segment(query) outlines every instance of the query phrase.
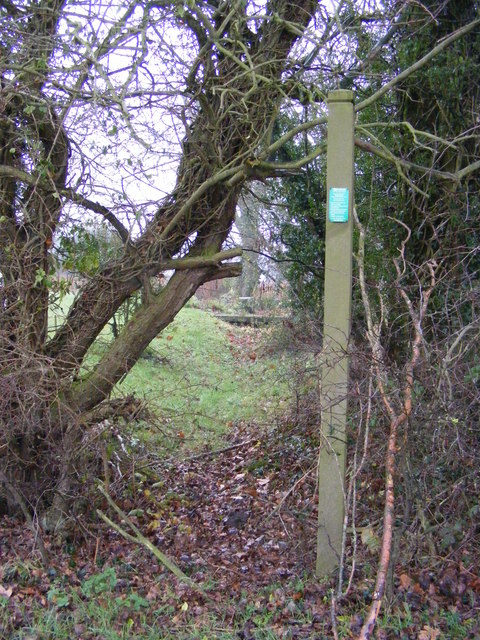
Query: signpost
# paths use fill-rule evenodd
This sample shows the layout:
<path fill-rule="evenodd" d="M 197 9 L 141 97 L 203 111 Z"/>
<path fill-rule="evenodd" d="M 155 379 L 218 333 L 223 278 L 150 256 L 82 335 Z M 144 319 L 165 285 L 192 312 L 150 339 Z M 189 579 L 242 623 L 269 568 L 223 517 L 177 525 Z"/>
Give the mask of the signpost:
<path fill-rule="evenodd" d="M 321 426 L 322 442 L 319 457 L 318 479 L 319 483 L 317 554 L 316 572 L 318 576 L 325 575 L 338 566 L 341 554 L 345 508 L 344 487 L 346 444 L 345 440 L 348 378 L 348 347 L 351 319 L 351 301 L 354 176 L 354 116 L 353 93 L 347 89 L 329 92 L 328 101 L 327 185 L 326 253 L 325 258 L 324 324 L 321 374 Z"/>

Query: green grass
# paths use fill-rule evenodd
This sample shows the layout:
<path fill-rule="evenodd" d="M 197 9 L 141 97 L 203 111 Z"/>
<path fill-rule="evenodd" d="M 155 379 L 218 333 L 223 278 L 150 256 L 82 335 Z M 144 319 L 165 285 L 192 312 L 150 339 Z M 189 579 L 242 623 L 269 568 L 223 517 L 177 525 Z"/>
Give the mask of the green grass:
<path fill-rule="evenodd" d="M 54 297 L 54 301 L 50 300 L 49 315 L 49 334 L 52 335 L 58 327 L 60 327 L 64 320 L 75 298 L 74 293 L 66 293 L 61 296 L 55 295 Z"/>
<path fill-rule="evenodd" d="M 289 394 L 288 383 L 288 359 L 260 356 L 255 350 L 256 346 L 248 341 L 256 330 L 234 328 L 217 319 L 210 313 L 198 309 L 184 308 L 163 334 L 152 342 L 145 355 L 139 361 L 119 387 L 123 394 L 133 392 L 146 398 L 170 427 L 197 441 L 211 440 L 225 433 L 231 422 L 242 420 L 270 421 L 276 411 L 284 407 Z M 236 336 L 240 342 L 231 344 L 228 334 Z"/>
<path fill-rule="evenodd" d="M 278 640 L 288 629 L 288 623 L 283 623 L 278 611 L 266 601 L 263 593 L 249 594 L 248 602 L 225 601 L 225 607 L 235 607 L 237 611 L 235 618 L 226 620 L 220 611 L 214 612 L 203 607 L 199 613 L 184 600 L 165 589 L 162 599 L 150 601 L 133 590 L 123 591 L 108 589 L 94 596 L 85 596 L 79 588 L 65 587 L 53 587 L 47 592 L 46 604 L 37 603 L 27 610 L 26 605 L 16 605 L 17 616 L 23 617 L 22 623 L 15 623 L 5 599 L 0 597 L 0 640 L 70 640 L 78 637 L 91 640 L 237 640 L 247 624 L 253 640 Z M 451 624 L 449 610 L 441 609 L 435 614 L 435 621 L 429 620 L 427 615 L 423 616 L 425 621 L 405 619 L 391 624 L 384 618 L 379 621 L 379 627 L 386 631 L 389 638 L 403 638 L 417 636 L 421 630 L 435 632 L 437 640 L 462 640 L 471 636 L 474 621 Z M 292 629 L 310 625 L 312 620 L 310 613 L 290 600 Z M 352 637 L 350 629 L 350 614 L 337 617 L 337 637 L 345 640 Z M 318 625 L 314 637 L 332 637 L 323 634 Z M 254 600 L 257 595 L 263 600 L 255 605 Z M 329 626 L 325 616 L 325 632 Z"/>
<path fill-rule="evenodd" d="M 274 583 L 253 593 L 243 592 L 234 599 L 226 596 L 221 606 L 201 604 L 190 600 L 188 594 L 179 595 L 163 577 L 154 585 L 149 585 L 156 595 L 151 597 L 141 585 L 139 590 L 121 584 L 116 573 L 127 576 L 121 567 L 110 567 L 93 575 L 76 586 L 71 585 L 65 577 L 54 578 L 45 592 L 45 584 L 41 590 L 35 578 L 26 582 L 37 592 L 36 598 L 27 601 L 17 600 L 15 604 L 0 596 L 0 640 L 69 640 L 80 637 L 84 640 L 216 640 L 237 640 L 242 629 L 248 624 L 254 640 L 276 640 L 279 636 L 273 629 L 281 617 L 280 612 L 284 605 L 289 604 L 289 614 L 298 624 L 311 622 L 311 615 L 292 600 L 284 597 L 281 604 L 275 603 L 277 590 L 287 594 L 291 589 L 290 585 Z"/>
<path fill-rule="evenodd" d="M 159 436 L 165 446 L 165 437 L 176 439 L 193 446 L 200 444 L 214 444 L 237 421 L 256 421 L 260 423 L 271 423 L 290 401 L 291 391 L 288 381 L 291 377 L 290 361 L 286 355 L 265 355 L 265 350 L 257 347 L 262 335 L 267 335 L 266 330 L 234 327 L 214 317 L 212 313 L 197 308 L 185 307 L 161 335 L 153 341 L 125 379 L 118 384 L 114 393 L 118 395 L 134 394 L 148 402 L 149 407 L 158 418 L 161 432 L 145 424 L 135 435 L 142 440 L 155 440 Z M 86 357 L 84 373 L 94 366 L 112 339 L 111 328 L 107 325 Z M 73 294 L 67 294 L 52 310 L 49 323 L 52 331 L 64 318 L 74 299 Z"/>
<path fill-rule="evenodd" d="M 305 638 L 309 628 L 313 637 L 330 637 L 328 607 L 322 610 L 324 614 L 323 624 L 317 617 L 315 631 L 312 626 L 314 612 L 318 612 L 318 602 L 312 595 L 306 600 L 295 598 L 298 594 L 308 590 L 308 576 L 289 582 L 274 582 L 253 592 L 243 592 L 232 598 L 225 595 L 217 605 L 201 604 L 186 593 L 178 593 L 168 580 L 160 576 L 157 582 L 143 585 L 128 579 L 132 571 L 131 565 L 119 563 L 116 568 L 107 567 L 73 586 L 67 576 L 52 577 L 49 585 L 33 574 L 28 566 L 15 575 L 15 587 L 21 588 L 29 587 L 37 596 L 25 599 L 13 597 L 15 603 L 0 595 L 0 640 L 70 640 L 78 637 L 87 640 L 237 640 L 243 629 L 248 628 L 248 636 L 255 640 L 276 640 L 280 637 L 292 637 L 287 630 L 303 629 L 299 636 Z M 460 614 L 444 608 L 414 612 L 407 607 L 399 606 L 380 617 L 377 625 L 391 638 L 417 637 L 422 628 L 426 634 L 430 630 L 438 640 L 461 640 L 470 637 L 475 625 L 475 619 L 462 620 Z M 337 631 L 339 639 L 351 638 L 351 618 L 353 611 L 346 611 L 337 617 Z M 329 595 L 322 599 L 328 606 Z"/>

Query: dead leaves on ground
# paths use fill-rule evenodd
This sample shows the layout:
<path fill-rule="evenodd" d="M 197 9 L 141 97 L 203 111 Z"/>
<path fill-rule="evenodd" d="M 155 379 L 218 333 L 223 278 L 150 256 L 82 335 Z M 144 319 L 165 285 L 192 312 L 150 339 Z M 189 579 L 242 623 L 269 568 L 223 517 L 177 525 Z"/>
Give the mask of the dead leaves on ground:
<path fill-rule="evenodd" d="M 56 563 L 50 574 L 31 561 L 34 542 L 31 534 L 17 522 L 6 518 L 1 521 L 0 574 L 0 598 L 6 602 L 14 629 L 28 622 L 29 606 L 56 606 L 49 594 L 58 581 L 79 593 L 85 580 L 99 572 L 98 563 L 117 569 L 115 597 L 125 603 L 122 624 L 135 619 L 136 611 L 128 609 L 128 593 L 136 593 L 155 609 L 164 608 L 160 623 L 166 628 L 181 629 L 193 624 L 198 629 L 213 616 L 221 616 L 223 625 L 236 630 L 238 638 L 257 639 L 259 628 L 267 628 L 272 638 L 308 639 L 332 637 L 329 588 L 335 583 L 320 583 L 305 577 L 313 564 L 316 517 L 315 476 L 310 467 L 318 445 L 316 434 L 287 427 L 275 433 L 262 432 L 254 425 L 232 425 L 232 448 L 213 456 L 210 451 L 193 459 L 166 464 L 156 470 L 162 481 L 137 487 L 136 498 L 115 496 L 121 507 L 126 509 L 143 532 L 197 582 L 208 588 L 215 606 L 167 575 L 145 550 L 137 548 L 102 526 L 96 532 L 91 528 L 87 539 L 73 541 L 75 549 L 55 548 Z M 398 633 L 379 628 L 377 637 L 422 640 L 449 640 L 446 615 L 457 621 L 473 639 L 479 628 L 480 586 L 477 566 L 465 567 L 455 561 L 440 564 L 441 569 L 416 572 L 407 567 L 397 570 L 396 603 L 390 613 L 405 625 Z M 337 618 L 345 638 L 354 638 L 373 589 L 378 529 L 367 523 L 358 526 L 357 571 L 349 597 L 338 605 Z M 75 622 L 81 637 L 87 638 L 85 621 Z M 27 567 L 23 574 L 14 562 Z M 47 539 L 50 550 L 56 542 Z"/>

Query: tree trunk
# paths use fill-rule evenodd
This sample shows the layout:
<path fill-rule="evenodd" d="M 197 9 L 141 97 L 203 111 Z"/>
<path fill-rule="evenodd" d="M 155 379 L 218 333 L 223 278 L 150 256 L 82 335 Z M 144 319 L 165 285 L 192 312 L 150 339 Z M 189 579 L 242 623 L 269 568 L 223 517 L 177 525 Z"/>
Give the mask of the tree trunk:
<path fill-rule="evenodd" d="M 198 53 L 175 100 L 186 128 L 174 190 L 161 202 L 142 235 L 133 239 L 112 212 L 68 187 L 70 145 L 64 125 L 71 107 L 87 109 L 98 63 L 130 32 L 126 25 L 133 13 L 129 9 L 100 42 L 91 41 L 73 74 L 75 79 L 67 91 L 57 90 L 58 61 L 69 56 L 62 47 L 70 36 L 59 26 L 63 20 L 64 0 L 41 0 L 28 6 L 29 15 L 7 3 L 4 12 L 9 28 L 1 41 L 0 178 L 0 392 L 1 437 L 0 468 L 8 482 L 18 483 L 19 494 L 32 511 L 44 512 L 43 524 L 50 529 L 57 527 L 71 507 L 75 483 L 81 464 L 79 456 L 89 432 L 86 416 L 108 398 L 116 383 L 129 371 L 149 342 L 164 329 L 203 282 L 240 274 L 240 265 L 230 262 L 233 254 L 221 250 L 232 226 L 239 193 L 284 94 L 282 78 L 292 46 L 308 24 L 317 3 L 312 0 L 271 0 L 252 33 L 246 3 L 233 3 L 227 15 L 194 5 L 188 7 L 182 22 L 172 8 L 138 7 L 147 22 L 156 11 L 165 11 L 175 28 L 186 28 L 197 41 Z M 64 323 L 50 338 L 47 334 L 50 270 L 55 237 L 64 214 L 63 197 L 99 213 L 117 230 L 124 243 L 122 255 L 111 260 L 82 287 Z M 142 287 L 145 294 L 141 305 L 89 375 L 81 373 L 85 356 L 100 333 L 125 301 Z M 174 274 L 158 294 L 150 290 L 148 279 L 173 268 Z M 109 101 L 107 90 L 101 98 L 113 109 L 119 108 L 119 96 Z M 87 46 L 71 36 L 70 47 Z M 147 27 L 145 21 L 137 26 L 141 35 Z"/>

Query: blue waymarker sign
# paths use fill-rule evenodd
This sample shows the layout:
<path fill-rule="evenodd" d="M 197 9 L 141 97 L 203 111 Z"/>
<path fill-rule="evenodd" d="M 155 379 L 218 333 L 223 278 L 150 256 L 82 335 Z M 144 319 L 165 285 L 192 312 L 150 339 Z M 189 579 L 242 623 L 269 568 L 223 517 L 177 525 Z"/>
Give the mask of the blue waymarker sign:
<path fill-rule="evenodd" d="M 349 194 L 348 188 L 330 188 L 329 193 L 328 217 L 330 222 L 337 223 L 343 223 L 348 222 Z"/>

